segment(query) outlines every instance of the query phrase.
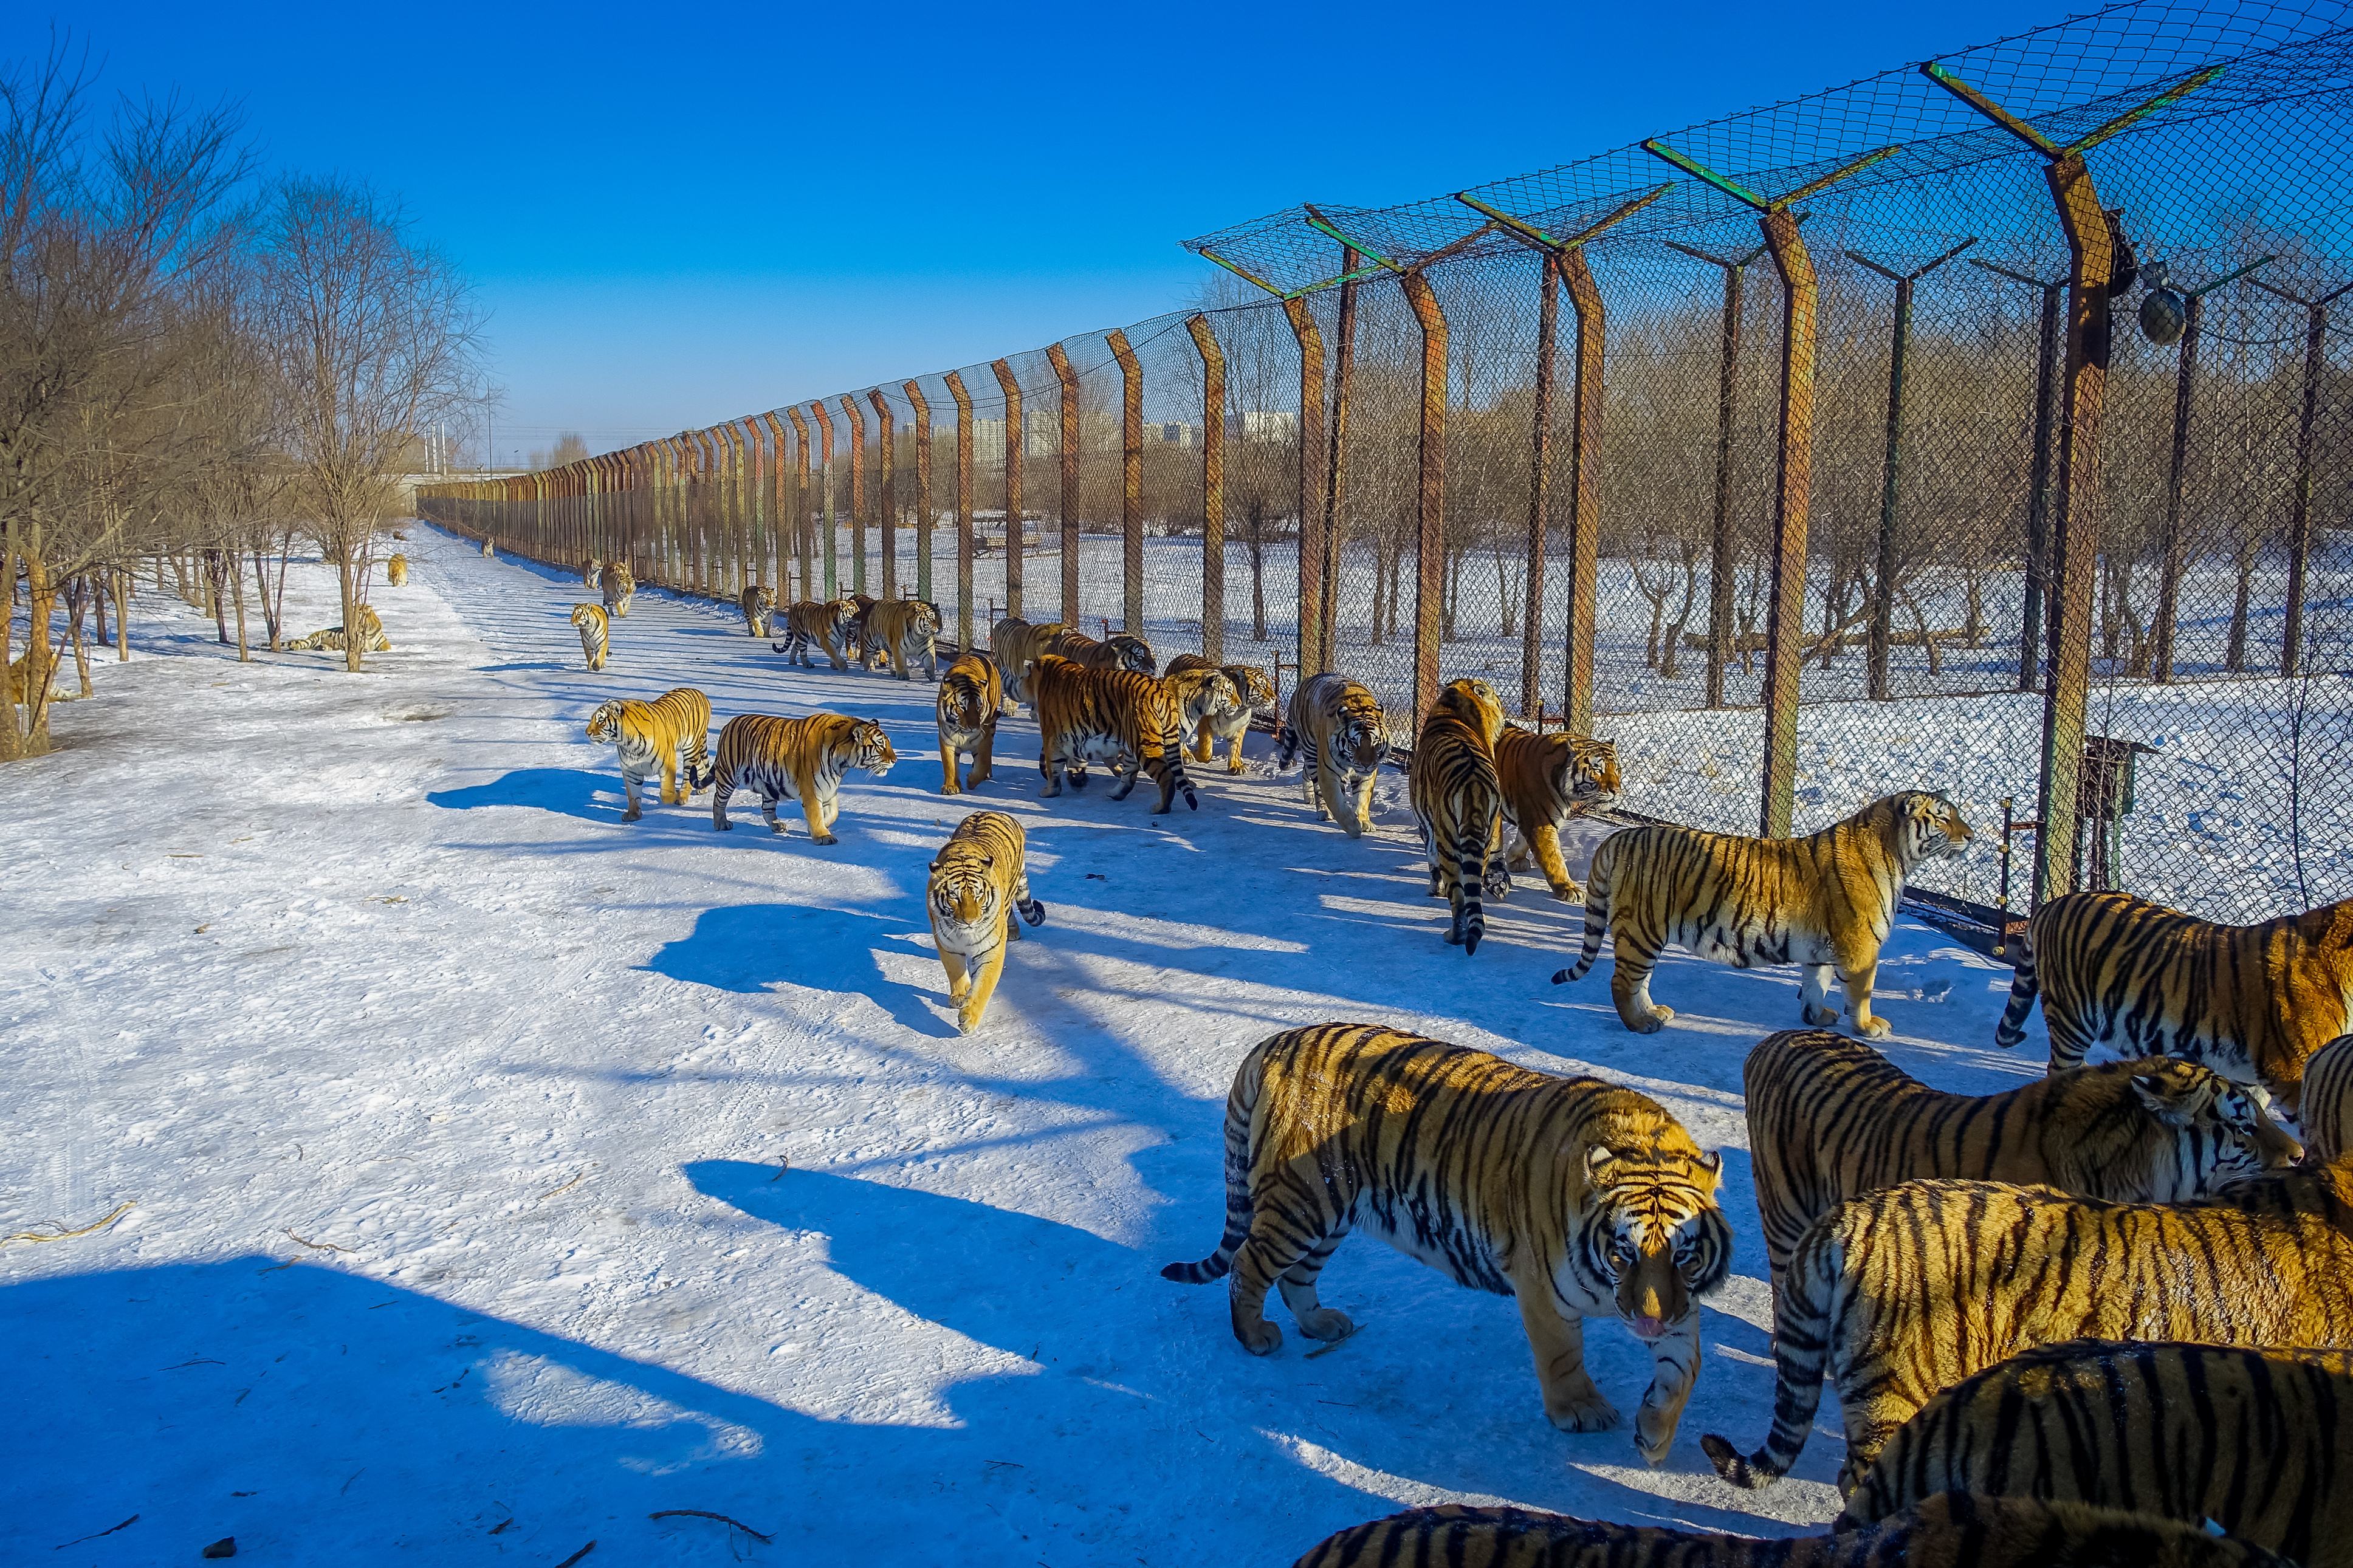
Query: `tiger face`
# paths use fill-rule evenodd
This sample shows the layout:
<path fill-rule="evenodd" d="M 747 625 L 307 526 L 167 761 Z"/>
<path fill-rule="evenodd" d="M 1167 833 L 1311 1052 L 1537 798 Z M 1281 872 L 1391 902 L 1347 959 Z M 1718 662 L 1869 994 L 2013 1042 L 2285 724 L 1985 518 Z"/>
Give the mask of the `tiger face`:
<path fill-rule="evenodd" d="M 1614 1285 L 1618 1313 L 1638 1338 L 1654 1342 L 1694 1311 L 1694 1300 L 1721 1287 L 1728 1273 L 1732 1246 L 1730 1228 L 1714 1200 L 1722 1165 L 1721 1154 L 1709 1151 L 1694 1161 L 1655 1162 L 1599 1145 L 1586 1151 L 1588 1266 Z M 1564 1259 L 1562 1286 L 1567 1289 L 1570 1263 Z"/>
<path fill-rule="evenodd" d="M 1908 792 L 1894 798 L 1899 830 L 1913 853 L 1922 861 L 1957 858 L 1965 855 L 1975 836 L 1945 791 Z"/>
<path fill-rule="evenodd" d="M 1366 774 L 1376 771 L 1387 756 L 1391 744 L 1383 712 L 1377 708 L 1350 707 L 1331 731 L 1330 745 L 1334 762 L 1351 773 Z"/>
<path fill-rule="evenodd" d="M 2257 1176 L 2293 1163 L 2302 1156 L 2302 1146 L 2272 1119 L 2259 1098 L 2263 1091 L 2241 1085 L 2200 1064 L 2166 1058 L 2155 1071 L 2135 1074 L 2132 1089 L 2150 1113 L 2179 1132 L 2178 1192 L 2156 1196 L 2152 1201 L 2189 1201 L 2220 1186 Z"/>
<path fill-rule="evenodd" d="M 996 860 L 977 844 L 952 841 L 931 864 L 930 900 L 936 918 L 944 924 L 961 931 L 992 930 L 1003 921 L 1002 900 L 995 872 Z"/>
<path fill-rule="evenodd" d="M 1609 807 L 1617 803 L 1622 784 L 1613 742 L 1603 740 L 1588 742 L 1574 739 L 1565 751 L 1554 785 L 1558 795 L 1580 813 Z"/>
<path fill-rule="evenodd" d="M 1267 671 L 1257 667 L 1240 665 L 1223 666 L 1225 674 L 1234 681 L 1244 708 L 1253 710 L 1271 706 L 1277 700 L 1273 681 Z"/>
<path fill-rule="evenodd" d="M 895 763 L 896 755 L 881 726 L 873 720 L 859 720 L 845 739 L 844 746 L 849 764 L 868 770 L 876 777 L 883 776 Z"/>
<path fill-rule="evenodd" d="M 586 728 L 586 738 L 599 744 L 617 744 L 621 737 L 622 700 L 614 700 L 600 705 L 592 714 Z"/>
<path fill-rule="evenodd" d="M 1142 638 L 1127 633 L 1119 633 L 1109 636 L 1103 646 L 1112 652 L 1116 668 L 1147 675 L 1155 674 L 1156 667 L 1155 656 L 1147 643 Z"/>

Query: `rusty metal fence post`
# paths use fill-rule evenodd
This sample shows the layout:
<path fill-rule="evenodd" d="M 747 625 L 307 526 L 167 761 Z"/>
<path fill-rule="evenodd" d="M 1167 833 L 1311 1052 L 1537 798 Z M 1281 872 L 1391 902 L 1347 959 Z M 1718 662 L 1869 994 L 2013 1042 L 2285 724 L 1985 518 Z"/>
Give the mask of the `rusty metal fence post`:
<path fill-rule="evenodd" d="M 896 419 L 886 395 L 879 387 L 870 390 L 868 396 L 877 418 L 877 463 L 880 521 L 881 581 L 879 597 L 888 600 L 899 597 L 897 584 L 895 486 L 896 449 Z"/>
<path fill-rule="evenodd" d="M 799 575 L 799 598 L 813 601 L 817 596 L 812 587 L 815 552 L 811 468 L 811 448 L 807 423 L 797 405 L 786 409 L 786 416 L 794 428 L 796 439 L 795 473 L 794 532 Z"/>
<path fill-rule="evenodd" d="M 834 509 L 833 457 L 833 428 L 822 399 L 808 405 L 819 428 L 819 507 L 821 514 L 824 599 L 830 601 L 839 597 L 837 528 Z"/>
<path fill-rule="evenodd" d="M 1060 496 L 1061 551 L 1061 621 L 1076 626 L 1081 620 L 1079 552 L 1080 544 L 1079 383 L 1064 348 L 1057 342 L 1048 347 L 1047 355 L 1060 385 Z"/>
<path fill-rule="evenodd" d="M 1224 486 L 1225 367 L 1222 353 L 1207 316 L 1196 311 L 1186 323 L 1203 363 L 1203 502 L 1201 628 L 1203 656 L 1214 663 L 1223 662 L 1225 502 Z"/>
<path fill-rule="evenodd" d="M 1305 299 L 1284 297 L 1282 306 L 1300 350 L 1296 533 L 1297 619 L 1297 662 L 1303 678 L 1328 668 L 1331 661 L 1325 601 L 1334 585 L 1328 583 L 1325 569 L 1328 545 L 1324 534 L 1324 351 L 1313 310 Z"/>
<path fill-rule="evenodd" d="M 1122 371 L 1122 563 L 1124 630 L 1140 636 L 1144 629 L 1143 578 L 1142 431 L 1142 372 L 1136 356 L 1124 331 L 1114 330 L 1107 334 L 1107 343 Z"/>
<path fill-rule="evenodd" d="M 1329 433 L 1329 455 L 1324 489 L 1323 537 L 1325 550 L 1324 621 L 1320 639 L 1327 669 L 1336 658 L 1341 549 L 1345 527 L 1344 510 L 1346 471 L 1346 447 L 1354 379 L 1354 357 L 1358 301 L 1360 254 L 1344 243 Z"/>
<path fill-rule="evenodd" d="M 932 602 L 933 538 L 934 521 L 933 510 L 933 438 L 929 406 L 917 380 L 910 379 L 902 384 L 902 390 L 914 412 L 916 506 L 916 599 L 927 603 Z"/>
<path fill-rule="evenodd" d="M 839 400 L 847 418 L 849 433 L 848 465 L 850 481 L 849 523 L 851 544 L 851 588 L 854 595 L 866 593 L 866 535 L 865 437 L 864 422 L 853 395 L 839 395 Z"/>
<path fill-rule="evenodd" d="M 1005 570 L 1008 616 L 1018 619 L 1023 616 L 1024 521 L 1021 514 L 1022 468 L 1025 457 L 1021 387 L 1007 359 L 998 359 L 991 367 L 999 384 L 1004 401 Z"/>
<path fill-rule="evenodd" d="M 1412 733 L 1418 734 L 1422 721 L 1432 711 L 1439 687 L 1444 557 L 1444 497 L 1449 361 L 1447 326 L 1436 292 L 1419 268 L 1399 273 L 1399 283 L 1415 317 L 1422 341 L 1418 436 L 1416 561 L 1417 574 Z"/>
<path fill-rule="evenodd" d="M 951 371 L 944 378 L 957 409 L 956 456 L 955 460 L 958 642 L 962 652 L 970 653 L 976 646 L 973 628 L 974 568 L 974 419 L 972 400 L 958 373 Z"/>

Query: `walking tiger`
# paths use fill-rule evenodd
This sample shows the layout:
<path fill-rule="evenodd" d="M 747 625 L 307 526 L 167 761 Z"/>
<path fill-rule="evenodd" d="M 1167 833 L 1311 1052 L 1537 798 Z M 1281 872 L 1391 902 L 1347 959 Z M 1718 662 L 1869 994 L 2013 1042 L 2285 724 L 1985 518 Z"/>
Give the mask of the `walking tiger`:
<path fill-rule="evenodd" d="M 2242 1083 L 2259 1083 L 2296 1111 L 2306 1061 L 2326 1043 L 2353 1028 L 2353 900 L 2248 926 L 2212 924 L 2125 892 L 2071 893 L 2047 900 L 2034 913 L 1995 1043 L 2015 1047 L 2038 994 L 2051 1038 L 2050 1071 L 2079 1065 L 2091 1047 L 2105 1043 L 2129 1055 L 2168 1054 L 2201 1061 Z"/>
<path fill-rule="evenodd" d="M 1192 759 L 1205 765 L 1213 762 L 1218 741 L 1228 742 L 1227 771 L 1229 774 L 1244 772 L 1242 742 L 1257 710 L 1273 705 L 1277 694 L 1271 679 L 1264 669 L 1243 664 L 1214 665 L 1198 654 L 1185 654 L 1171 659 L 1164 675 L 1173 680 L 1187 672 L 1221 670 L 1235 688 L 1236 703 L 1229 710 L 1205 710 L 1197 716 L 1188 713 L 1188 742 L 1193 747 Z"/>
<path fill-rule="evenodd" d="M 997 621 L 991 631 L 989 655 L 1002 675 L 1008 703 L 1035 705 L 1029 695 L 1029 675 L 1033 662 L 1052 650 L 1056 640 L 1071 628 L 1058 622 L 1033 625 L 1015 616 Z"/>
<path fill-rule="evenodd" d="M 785 642 L 771 644 L 771 652 L 786 654 L 787 666 L 797 663 L 815 668 L 814 651 L 822 648 L 834 670 L 847 670 L 849 667 L 845 652 L 857 609 L 854 600 L 843 598 L 830 601 L 801 601 L 791 605 L 785 613 Z"/>
<path fill-rule="evenodd" d="M 1368 689 L 1337 673 L 1325 672 L 1303 682 L 1293 693 L 1276 757 L 1277 767 L 1287 768 L 1303 748 L 1305 756 L 1303 787 L 1318 820 L 1332 819 L 1353 839 L 1369 832 L 1371 788 L 1390 747 L 1386 718 Z"/>
<path fill-rule="evenodd" d="M 1830 1027 L 1840 1019 L 1827 994 L 1833 972 L 1844 984 L 1855 1033 L 1876 1039 L 1892 1031 L 1870 1008 L 1878 960 L 1905 881 L 1922 862 L 1963 855 L 1974 834 L 1942 791 L 1891 795 L 1811 837 L 1786 839 L 1748 838 L 1674 826 L 1639 826 L 1610 835 L 1595 852 L 1587 889 L 1583 949 L 1574 964 L 1553 976 L 1556 984 L 1579 981 L 1591 970 L 1614 923 L 1617 940 L 1610 992 L 1624 1026 L 1636 1033 L 1655 1033 L 1674 1013 L 1651 999 L 1648 982 L 1662 950 L 1671 941 L 1703 957 L 1745 969 L 1762 963 L 1802 965 L 1801 1023 Z"/>
<path fill-rule="evenodd" d="M 2287 1560 L 2248 1542 L 2216 1537 L 2200 1524 L 2071 1502 L 1945 1492 L 1860 1533 L 1765 1540 L 1740 1535 L 1593 1521 L 1505 1507 L 1443 1506 L 1416 1510 L 1340 1531 L 1302 1556 L 1293 1568 L 2297 1568 Z"/>
<path fill-rule="evenodd" d="M 1494 762 L 1502 787 L 1505 823 L 1515 830 L 1518 843 L 1505 863 L 1514 868 L 1534 859 L 1557 900 L 1569 902 L 1582 901 L 1585 889 L 1568 875 L 1560 847 L 1559 830 L 1575 817 L 1615 805 L 1622 784 L 1613 742 L 1566 732 L 1538 735 L 1507 724 L 1493 744 Z"/>
<path fill-rule="evenodd" d="M 1194 733 L 1209 734 L 1211 726 L 1238 718 L 1246 727 L 1250 713 L 1229 671 L 1188 654 L 1171 661 L 1170 669 L 1161 678 L 1175 697 L 1179 710 L 1179 746 L 1190 747 Z M 1187 752 L 1197 760 L 1207 760 L 1208 749 L 1205 745 L 1198 752 Z M 1233 753 L 1239 758 L 1239 742 Z"/>
<path fill-rule="evenodd" d="M 849 766 L 861 767 L 879 778 L 886 774 L 897 758 L 879 722 L 822 712 L 797 718 L 749 714 L 732 717 L 721 731 L 713 763 L 712 826 L 720 832 L 733 829 L 727 815 L 731 795 L 738 787 L 751 790 L 760 797 L 763 817 L 773 833 L 783 836 L 788 829 L 776 815 L 776 803 L 786 798 L 800 802 L 813 842 L 823 847 L 839 842 L 830 830 L 838 816 L 839 785 Z"/>
<path fill-rule="evenodd" d="M 1847 1199 L 1912 1179 L 1949 1178 L 2052 1186 L 2073 1195 L 2125 1203 L 2180 1203 L 2208 1196 L 2232 1182 L 2293 1164 L 2303 1152 L 2249 1091 L 2198 1064 L 2159 1057 L 2063 1072 L 2007 1092 L 1974 1097 L 1936 1091 L 1913 1079 L 1868 1046 L 1824 1030 L 1786 1030 L 1766 1037 L 1746 1058 L 1744 1085 L 1754 1182 L 1771 1278 L 1777 1287 L 1807 1226 Z"/>
<path fill-rule="evenodd" d="M 658 767 L 661 775 L 660 804 L 684 804 L 711 783 L 706 746 L 712 711 L 708 698 L 697 689 L 677 688 L 649 702 L 617 699 L 600 705 L 592 714 L 585 731 L 589 741 L 617 746 L 628 803 L 623 821 L 640 819 L 639 788 L 645 776 Z"/>
<path fill-rule="evenodd" d="M 388 586 L 400 587 L 406 585 L 408 573 L 408 562 L 405 553 L 396 553 L 390 557 L 386 564 Z"/>
<path fill-rule="evenodd" d="M 776 603 L 774 591 L 763 584 L 745 584 L 739 596 L 739 608 L 745 624 L 747 636 L 756 639 L 770 637 L 769 623 Z"/>
<path fill-rule="evenodd" d="M 992 778 L 993 745 L 1002 701 L 1002 684 L 994 663 L 984 654 L 969 653 L 955 660 L 938 687 L 935 708 L 943 770 L 941 795 L 955 795 L 977 786 Z M 958 784 L 959 758 L 968 752 L 975 761 L 968 778 Z"/>
<path fill-rule="evenodd" d="M 627 618 L 637 584 L 626 562 L 617 561 L 608 564 L 603 571 L 600 590 L 602 601 L 609 616 L 617 618 Z"/>
<path fill-rule="evenodd" d="M 2133 1510 L 2192 1524 L 2208 1519 L 2232 1538 L 2260 1545 L 2308 1568 L 2353 1567 L 2353 1352 L 2079 1340 L 2030 1350 L 1940 1392 L 1899 1429 L 1847 1500 L 1834 1530 L 1867 1530 L 1937 1492 L 1961 1491 Z"/>
<path fill-rule="evenodd" d="M 593 555 L 585 559 L 582 570 L 583 586 L 591 590 L 599 588 L 602 569 L 598 559 Z"/>
<path fill-rule="evenodd" d="M 985 810 L 966 816 L 931 864 L 928 891 L 932 931 L 949 982 L 949 1000 L 957 1005 L 960 1032 L 970 1035 L 980 1026 L 1000 976 L 1008 944 L 1022 936 L 1015 915 L 1033 928 L 1045 922 L 1046 906 L 1031 897 L 1026 872 L 1024 833 L 1018 820 L 1004 813 Z"/>
<path fill-rule="evenodd" d="M 935 640 L 943 628 L 938 606 L 920 599 L 881 600 L 863 612 L 859 630 L 861 640 L 860 668 L 875 654 L 886 655 L 899 679 L 912 681 L 911 663 L 922 663 L 926 679 L 937 679 Z"/>
<path fill-rule="evenodd" d="M 1839 1488 L 1850 1494 L 1897 1429 L 1943 1389 L 2031 1347 L 2084 1337 L 2353 1349 L 2353 1157 L 2242 1182 L 2216 1198 L 2189 1205 L 2123 1205 L 2068 1196 L 2049 1188 L 1956 1181 L 1912 1181 L 1847 1202 L 1819 1218 L 1800 1238 L 1775 1300 L 1776 1405 L 1767 1442 L 1746 1458 L 1724 1437 L 1711 1434 L 1702 1443 L 1719 1473 L 1740 1488 L 1765 1488 L 1785 1474 L 1806 1443 L 1826 1380 L 1838 1393 L 1848 1447 Z"/>
<path fill-rule="evenodd" d="M 1430 871 L 1429 896 L 1448 898 L 1452 919 L 1447 942 L 1474 954 L 1485 930 L 1482 895 L 1501 900 L 1509 894 L 1510 878 L 1500 853 L 1504 802 L 1492 744 L 1505 724 L 1501 700 L 1488 682 L 1463 678 L 1441 688 L 1414 749 L 1409 775 L 1410 798 L 1421 832 Z"/>
<path fill-rule="evenodd" d="M 1181 718 L 1174 693 L 1156 678 L 1125 670 L 1088 670 L 1057 655 L 1046 654 L 1031 664 L 1028 685 L 1040 731 L 1039 769 L 1045 782 L 1040 793 L 1049 798 L 1061 794 L 1060 768 L 1075 788 L 1086 787 L 1088 762 L 1103 762 L 1121 778 L 1110 798 L 1124 801 L 1141 774 L 1150 776 L 1160 791 L 1152 814 L 1166 814 L 1179 790 L 1191 809 L 1198 810 L 1198 795 L 1183 767 Z"/>
<path fill-rule="evenodd" d="M 591 671 L 602 671 L 606 667 L 608 649 L 608 617 L 600 605 L 583 603 L 574 605 L 570 617 L 580 637 L 587 668 Z"/>
<path fill-rule="evenodd" d="M 1354 1331 L 1348 1317 L 1319 1304 L 1317 1278 L 1348 1232 L 1361 1227 L 1465 1286 L 1517 1299 L 1548 1418 L 1563 1431 L 1600 1431 L 1621 1418 L 1585 1370 L 1582 1320 L 1615 1315 L 1651 1350 L 1654 1374 L 1635 1418 L 1637 1451 L 1653 1467 L 1664 1460 L 1700 1366 L 1698 1300 L 1725 1280 L 1733 1236 L 1715 1201 L 1722 1157 L 1702 1152 L 1674 1118 L 1643 1095 L 1592 1078 L 1542 1075 L 1478 1051 L 1371 1025 L 1334 1024 L 1285 1031 L 1261 1041 L 1240 1063 L 1226 1105 L 1224 1235 L 1208 1258 L 1165 1267 L 1164 1278 L 1194 1285 L 1229 1276 L 1234 1335 L 1254 1355 L 1271 1353 L 1282 1338 L 1262 1313 L 1267 1290 L 1277 1288 L 1306 1337 L 1332 1342 Z"/>

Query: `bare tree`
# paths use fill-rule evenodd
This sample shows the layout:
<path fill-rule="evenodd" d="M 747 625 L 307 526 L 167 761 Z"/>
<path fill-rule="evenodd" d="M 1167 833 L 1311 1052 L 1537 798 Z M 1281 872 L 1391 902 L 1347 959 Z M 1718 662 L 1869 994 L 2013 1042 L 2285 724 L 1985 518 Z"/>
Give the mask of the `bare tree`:
<path fill-rule="evenodd" d="M 347 671 L 361 669 L 363 639 L 357 627 L 374 539 L 396 507 L 404 456 L 415 431 L 463 403 L 472 377 L 478 327 L 465 282 L 443 257 L 409 240 L 403 214 L 372 189 L 347 180 L 289 177 L 271 189 L 260 226 L 268 274 L 269 337 L 275 357 L 296 506 L 340 575 Z"/>

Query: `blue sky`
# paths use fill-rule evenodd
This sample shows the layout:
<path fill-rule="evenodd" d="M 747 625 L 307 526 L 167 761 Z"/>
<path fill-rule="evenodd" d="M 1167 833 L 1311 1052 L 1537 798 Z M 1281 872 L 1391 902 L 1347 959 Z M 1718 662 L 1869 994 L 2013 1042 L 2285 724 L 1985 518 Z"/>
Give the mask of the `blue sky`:
<path fill-rule="evenodd" d="M 1184 304 L 1210 268 L 1177 247 L 1179 239 L 1301 200 L 1376 205 L 1461 188 L 2053 20 L 2068 6 L 1997 0 L 1961 9 L 1834 3 L 1801 6 L 1315 5 L 736 5 L 684 9 L 512 6 L 164 6 L 130 0 L 49 14 L 104 61 L 103 86 L 241 101 L 251 134 L 271 163 L 364 177 L 405 198 L 419 234 L 452 255 L 477 282 L 488 321 L 492 378 L 506 389 L 499 458 L 580 427 L 597 449 L 809 396 L 976 361 Z M 10 28 L 13 49 L 39 48 L 38 26 Z"/>

